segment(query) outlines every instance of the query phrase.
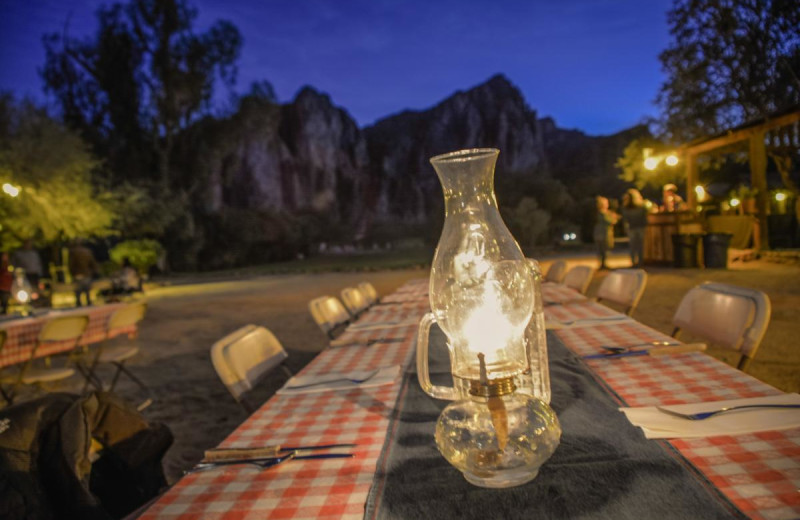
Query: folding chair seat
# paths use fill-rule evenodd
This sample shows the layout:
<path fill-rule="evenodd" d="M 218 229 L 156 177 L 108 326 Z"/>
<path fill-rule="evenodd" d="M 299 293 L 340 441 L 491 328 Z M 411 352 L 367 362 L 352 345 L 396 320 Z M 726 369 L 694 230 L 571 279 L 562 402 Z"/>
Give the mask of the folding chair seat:
<path fill-rule="evenodd" d="M 630 316 L 635 310 L 645 289 L 647 278 L 647 272 L 641 269 L 617 269 L 608 274 L 599 287 L 597 295 L 598 301 L 607 300 L 626 307 L 625 313 Z"/>
<path fill-rule="evenodd" d="M 341 298 L 348 312 L 354 317 L 356 317 L 369 307 L 368 303 L 362 292 L 357 288 L 349 287 L 341 290 Z"/>
<path fill-rule="evenodd" d="M 364 296 L 369 307 L 379 302 L 378 294 L 376 290 L 372 284 L 368 282 L 361 282 L 357 286 Z"/>
<path fill-rule="evenodd" d="M 566 274 L 567 266 L 566 262 L 562 260 L 559 260 L 552 263 L 549 268 L 544 278 L 545 282 L 562 283 L 564 278 Z"/>
<path fill-rule="evenodd" d="M 252 413 L 255 409 L 247 400 L 245 394 L 277 367 L 281 368 L 287 376 L 291 377 L 292 373 L 284 363 L 288 356 L 281 344 L 271 331 L 266 328 L 250 324 L 240 328 L 216 342 L 211 348 L 211 357 L 212 363 L 218 375 L 235 400 L 248 412 Z"/>
<path fill-rule="evenodd" d="M 110 315 L 106 323 L 104 341 L 98 346 L 94 357 L 89 367 L 82 370 L 86 380 L 84 391 L 90 383 L 99 390 L 103 390 L 104 385 L 101 379 L 96 375 L 96 369 L 99 365 L 110 364 L 116 369 L 109 387 L 107 391 L 112 392 L 120 376 L 124 374 L 146 393 L 147 399 L 138 406 L 139 412 L 152 403 L 151 392 L 147 386 L 125 366 L 126 362 L 140 352 L 138 345 L 108 345 L 108 341 L 122 332 L 127 332 L 144 318 L 147 306 L 143 301 L 126 305 Z"/>
<path fill-rule="evenodd" d="M 717 345 L 738 351 L 741 355 L 737 369 L 745 370 L 756 353 L 765 333 L 771 317 L 771 304 L 767 295 L 761 291 L 720 283 L 705 283 L 691 289 L 682 299 L 672 320 L 674 327 L 673 336 L 677 338 L 681 331 L 686 331 Z"/>
<path fill-rule="evenodd" d="M 564 285 L 577 291 L 581 294 L 585 294 L 589 286 L 595 270 L 592 267 L 579 265 L 572 268 L 565 275 L 563 282 Z"/>
<path fill-rule="evenodd" d="M 23 385 L 39 385 L 65 379 L 73 375 L 75 370 L 68 367 L 46 367 L 35 366 L 35 361 L 40 348 L 44 345 L 63 342 L 70 344 L 71 348 L 66 350 L 74 350 L 85 331 L 89 321 L 88 315 L 78 315 L 76 316 L 64 316 L 51 318 L 44 324 L 37 337 L 36 345 L 31 351 L 30 357 L 19 370 L 17 374 L 6 376 L 0 379 L 0 384 L 5 383 L 10 384 L 10 389 L 1 391 L 8 404 L 13 404 L 17 389 Z"/>

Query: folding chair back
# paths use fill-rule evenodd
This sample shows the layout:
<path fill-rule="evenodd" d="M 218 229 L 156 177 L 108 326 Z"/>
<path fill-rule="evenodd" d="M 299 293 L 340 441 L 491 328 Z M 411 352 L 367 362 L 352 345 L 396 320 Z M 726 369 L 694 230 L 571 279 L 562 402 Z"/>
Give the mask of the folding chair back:
<path fill-rule="evenodd" d="M 376 290 L 372 284 L 368 282 L 362 282 L 358 284 L 358 288 L 364 296 L 367 302 L 368 306 L 373 305 L 378 302 L 378 294 Z"/>
<path fill-rule="evenodd" d="M 342 301 L 350 314 L 355 317 L 368 308 L 369 305 L 364 295 L 358 288 L 349 287 L 342 290 L 341 293 Z"/>
<path fill-rule="evenodd" d="M 545 281 L 548 282 L 558 283 L 562 283 L 566 273 L 567 267 L 566 261 L 559 260 L 552 263 L 545 275 Z"/>
<path fill-rule="evenodd" d="M 47 321 L 39 332 L 38 339 L 38 343 L 62 341 L 73 341 L 77 342 L 84 333 L 89 321 L 89 317 L 85 315 L 80 315 L 76 316 L 66 316 L 53 318 Z"/>
<path fill-rule="evenodd" d="M 765 333 L 771 317 L 771 304 L 767 295 L 761 291 L 720 283 L 705 283 L 691 289 L 682 299 L 672 320 L 675 327 L 673 333 L 674 337 L 682 330 L 706 339 L 715 344 L 741 352 L 742 357 L 737 368 L 744 370 L 755 355 Z"/>
<path fill-rule="evenodd" d="M 312 300 L 309 304 L 309 308 L 313 319 L 325 334 L 331 336 L 334 329 L 350 320 L 350 316 L 345 308 L 336 298 L 329 296 L 323 296 Z"/>
<path fill-rule="evenodd" d="M 121 329 L 127 329 L 139 323 L 144 317 L 147 307 L 146 303 L 142 302 L 138 302 L 129 304 L 117 310 L 108 318 L 107 325 L 107 332 L 109 336 L 113 331 Z"/>
<path fill-rule="evenodd" d="M 594 269 L 588 266 L 579 265 L 574 267 L 569 270 L 564 278 L 563 284 L 577 291 L 582 294 L 585 294 L 590 284 L 594 273 Z"/>
<path fill-rule="evenodd" d="M 597 296 L 599 301 L 604 300 L 608 300 L 618 304 L 626 306 L 626 315 L 632 315 L 638 305 L 645 288 L 647 280 L 647 273 L 641 269 L 619 269 L 612 272 L 604 279 L 599 288 Z"/>
<path fill-rule="evenodd" d="M 287 359 L 288 355 L 272 332 L 263 327 L 256 326 L 251 324 L 243 327 L 226 336 L 215 343 L 211 349 L 211 355 L 212 363 L 218 375 L 229 391 L 237 401 L 242 402 L 242 394 L 252 389 L 255 384 Z"/>

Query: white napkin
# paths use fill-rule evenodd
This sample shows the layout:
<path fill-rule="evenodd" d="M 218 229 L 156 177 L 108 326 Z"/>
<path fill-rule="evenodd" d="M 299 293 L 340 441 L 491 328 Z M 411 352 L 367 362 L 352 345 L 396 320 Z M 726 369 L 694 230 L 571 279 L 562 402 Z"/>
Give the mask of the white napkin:
<path fill-rule="evenodd" d="M 566 320 L 563 322 L 556 320 L 551 320 L 545 319 L 546 329 L 549 330 L 555 330 L 590 327 L 607 324 L 612 324 L 618 322 L 630 321 L 633 319 L 624 315 L 614 316 L 591 318 L 581 318 L 573 320 Z"/>
<path fill-rule="evenodd" d="M 373 370 L 354 371 L 342 373 L 332 373 L 302 376 L 294 376 L 280 389 L 275 393 L 283 395 L 291 395 L 353 389 L 375 387 L 389 384 L 395 381 L 400 373 L 400 365 L 392 365 L 392 366 L 380 368 L 376 374 L 362 383 L 354 383 L 344 378 L 362 379 L 368 376 Z M 319 383 L 312 386 L 304 386 L 311 383 Z M 297 385 L 301 388 L 292 388 Z"/>
<path fill-rule="evenodd" d="M 682 438 L 693 438 L 715 436 L 744 434 L 761 431 L 782 430 L 800 427 L 800 409 L 764 408 L 756 408 L 727 412 L 702 420 L 694 420 L 684 419 L 661 412 L 655 407 L 625 408 L 619 408 L 632 424 L 641 427 L 647 439 Z M 800 404 L 800 394 L 783 394 L 774 396 L 667 406 L 663 408 L 682 413 L 695 413 L 711 411 L 730 406 L 761 404 Z"/>

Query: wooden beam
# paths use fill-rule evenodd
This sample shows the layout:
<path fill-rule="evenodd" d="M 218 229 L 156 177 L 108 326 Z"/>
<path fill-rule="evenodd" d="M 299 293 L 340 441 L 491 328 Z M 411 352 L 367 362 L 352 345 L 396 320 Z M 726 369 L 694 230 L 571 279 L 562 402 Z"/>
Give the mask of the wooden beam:
<path fill-rule="evenodd" d="M 697 204 L 697 195 L 695 191 L 695 187 L 698 183 L 697 154 L 688 154 L 685 156 L 686 166 L 686 172 L 687 178 L 686 185 L 687 203 L 690 210 L 695 211 Z"/>
<path fill-rule="evenodd" d="M 765 140 L 765 132 L 763 131 L 751 135 L 749 139 L 749 160 L 751 175 L 751 187 L 757 190 L 756 200 L 758 224 L 760 232 L 761 246 L 762 249 L 769 249 L 769 244 L 767 216 L 769 197 L 766 175 L 767 165 L 767 158 Z"/>
<path fill-rule="evenodd" d="M 794 123 L 800 120 L 800 111 L 796 111 L 773 119 L 769 119 L 762 123 L 738 130 L 731 131 L 724 135 L 716 137 L 694 144 L 689 143 L 680 147 L 679 150 L 686 154 L 698 154 L 708 152 L 715 149 L 731 145 L 741 141 L 747 140 L 756 135 L 762 135 L 767 131 Z"/>

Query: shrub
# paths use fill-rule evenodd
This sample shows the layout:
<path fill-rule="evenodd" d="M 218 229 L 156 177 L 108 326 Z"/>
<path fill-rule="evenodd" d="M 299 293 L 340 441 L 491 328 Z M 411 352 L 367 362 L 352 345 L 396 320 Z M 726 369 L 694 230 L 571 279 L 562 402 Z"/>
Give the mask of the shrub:
<path fill-rule="evenodd" d="M 155 240 L 146 239 L 142 240 L 131 240 L 122 242 L 113 247 L 110 252 L 110 256 L 113 261 L 119 265 L 122 265 L 123 259 L 127 257 L 133 267 L 137 269 L 140 273 L 148 273 L 151 267 L 156 265 L 160 256 L 163 254 L 163 248 L 161 244 Z"/>

